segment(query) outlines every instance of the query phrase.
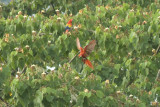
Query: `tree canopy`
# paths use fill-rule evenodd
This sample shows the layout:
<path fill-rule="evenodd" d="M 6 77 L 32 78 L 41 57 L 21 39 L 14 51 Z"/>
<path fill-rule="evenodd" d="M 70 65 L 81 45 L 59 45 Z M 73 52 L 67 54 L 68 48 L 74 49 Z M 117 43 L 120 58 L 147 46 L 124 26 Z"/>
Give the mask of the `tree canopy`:
<path fill-rule="evenodd" d="M 0 97 L 0 104 L 4 106 L 8 105 L 9 106 L 13 105 L 17 107 L 25 106 L 26 107 L 30 106 L 49 107 L 122 107 L 126 107 L 135 106 L 140 107 L 153 106 L 158 107 L 160 99 L 160 48 L 160 0 L 154 0 L 135 0 L 131 1 L 127 0 L 13 0 L 8 4 L 1 3 L 0 10 Z M 94 70 L 83 64 L 82 58 L 76 56 L 79 51 L 76 45 L 76 38 L 78 37 L 81 43 L 82 47 L 86 46 L 91 40 L 96 40 L 96 46 L 92 53 L 87 57 L 93 65 Z M 65 29 L 67 22 L 71 19 L 73 19 L 73 25 L 68 33 L 65 33 Z M 49 69 L 46 67 L 54 67 L 54 70 Z"/>

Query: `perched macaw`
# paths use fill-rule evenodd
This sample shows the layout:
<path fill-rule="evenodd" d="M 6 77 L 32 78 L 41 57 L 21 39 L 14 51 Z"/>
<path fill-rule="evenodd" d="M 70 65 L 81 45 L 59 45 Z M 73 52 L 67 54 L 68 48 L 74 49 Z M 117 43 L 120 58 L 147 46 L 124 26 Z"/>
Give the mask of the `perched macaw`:
<path fill-rule="evenodd" d="M 88 45 L 83 48 L 80 46 L 80 42 L 78 37 L 76 41 L 77 45 L 77 48 L 80 50 L 80 54 L 77 56 L 82 57 L 82 61 L 88 66 L 93 69 L 94 68 L 92 64 L 87 58 L 87 57 L 93 50 L 96 44 L 96 40 L 92 40 Z"/>
<path fill-rule="evenodd" d="M 66 25 L 65 29 L 65 33 L 68 33 L 72 26 L 72 19 L 70 19 Z"/>

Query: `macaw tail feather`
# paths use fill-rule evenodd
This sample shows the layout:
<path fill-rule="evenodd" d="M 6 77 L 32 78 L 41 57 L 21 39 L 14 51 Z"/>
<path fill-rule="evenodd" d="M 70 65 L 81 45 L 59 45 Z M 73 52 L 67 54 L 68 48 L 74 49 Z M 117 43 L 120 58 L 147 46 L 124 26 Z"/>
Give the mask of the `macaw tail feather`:
<path fill-rule="evenodd" d="M 94 69 L 94 68 L 91 62 L 87 59 L 85 59 L 84 62 L 86 65 L 93 69 Z"/>
<path fill-rule="evenodd" d="M 67 33 L 69 32 L 69 29 L 68 29 L 64 32 Z"/>

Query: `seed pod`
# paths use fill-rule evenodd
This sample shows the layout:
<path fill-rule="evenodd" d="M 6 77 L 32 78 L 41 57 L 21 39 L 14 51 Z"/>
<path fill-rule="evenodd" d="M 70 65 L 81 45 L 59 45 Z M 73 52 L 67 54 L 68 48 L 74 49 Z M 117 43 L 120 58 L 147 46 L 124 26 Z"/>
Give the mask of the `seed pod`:
<path fill-rule="evenodd" d="M 120 25 L 117 27 L 120 29 L 123 27 Z"/>
<path fill-rule="evenodd" d="M 151 102 L 152 107 L 153 106 L 157 106 L 158 104 L 158 102 L 154 101 L 155 102 Z"/>
<path fill-rule="evenodd" d="M 44 71 L 41 75 L 43 79 L 44 77 L 45 79 L 46 74 Z"/>
<path fill-rule="evenodd" d="M 137 97 L 136 102 L 139 103 L 140 103 L 140 101 Z"/>
<path fill-rule="evenodd" d="M 109 80 L 106 80 L 105 83 L 106 87 L 109 83 Z"/>
<path fill-rule="evenodd" d="M 128 56 L 131 56 L 131 52 L 130 53 L 129 51 Z"/>
<path fill-rule="evenodd" d="M 23 53 L 24 52 L 22 48 L 19 48 L 18 52 L 21 53 Z"/>
<path fill-rule="evenodd" d="M 107 6 L 106 4 L 105 9 L 108 10 L 109 8 L 108 4 Z"/>
<path fill-rule="evenodd" d="M 59 74 L 58 78 L 61 79 L 63 76 L 63 74 Z"/>
<path fill-rule="evenodd" d="M 5 35 L 7 39 L 9 36 L 9 34 L 7 33 Z"/>
<path fill-rule="evenodd" d="M 72 12 L 69 16 L 71 17 L 72 16 Z"/>
<path fill-rule="evenodd" d="M 152 92 L 150 91 L 147 93 L 150 95 L 152 95 Z"/>
<path fill-rule="evenodd" d="M 87 89 L 85 89 L 84 92 L 87 93 L 90 91 Z"/>
<path fill-rule="evenodd" d="M 18 18 L 18 15 L 16 15 L 16 18 Z"/>
<path fill-rule="evenodd" d="M 2 12 L 2 6 L 0 4 L 0 12 Z"/>
<path fill-rule="evenodd" d="M 77 76 L 76 75 L 75 80 L 79 80 L 79 76 Z"/>
<path fill-rule="evenodd" d="M 22 11 L 20 11 L 19 10 L 18 15 L 22 15 Z"/>
<path fill-rule="evenodd" d="M 70 104 L 71 103 L 74 101 L 70 100 Z"/>
<path fill-rule="evenodd" d="M 33 30 L 32 32 L 32 36 L 36 36 L 36 31 Z"/>
<path fill-rule="evenodd" d="M 147 21 L 143 21 L 142 25 L 143 23 L 143 25 L 147 23 Z"/>
<path fill-rule="evenodd" d="M 116 31 L 118 28 L 118 26 L 115 26 Z"/>
<path fill-rule="evenodd" d="M 2 69 L 4 68 L 0 67 L 0 71 L 4 70 Z"/>
<path fill-rule="evenodd" d="M 134 12 L 134 9 L 131 9 L 130 12 Z"/>
<path fill-rule="evenodd" d="M 27 48 L 25 49 L 29 49 L 29 45 L 24 46 Z"/>
<path fill-rule="evenodd" d="M 78 28 L 81 28 L 82 27 L 80 23 L 78 26 Z"/>
<path fill-rule="evenodd" d="M 7 38 L 4 39 L 5 42 L 9 42 L 9 39 Z"/>
<path fill-rule="evenodd" d="M 119 39 L 121 37 L 118 35 L 116 35 L 116 39 Z"/>
<path fill-rule="evenodd" d="M 27 17 L 27 15 L 24 15 L 23 18 L 26 19 Z"/>
<path fill-rule="evenodd" d="M 116 91 L 117 94 L 121 94 L 121 91 Z"/>
<path fill-rule="evenodd" d="M 78 28 L 77 25 L 76 27 L 75 25 L 74 28 L 77 32 Z"/>
<path fill-rule="evenodd" d="M 61 20 L 60 16 L 59 18 L 58 16 L 57 21 L 60 22 Z"/>
<path fill-rule="evenodd" d="M 41 10 L 42 15 L 44 13 L 46 12 L 43 10 Z"/>
<path fill-rule="evenodd" d="M 51 41 L 48 41 L 48 45 L 52 44 L 51 43 Z"/>
<path fill-rule="evenodd" d="M 79 9 L 79 14 L 82 14 L 83 12 L 82 8 L 80 11 Z"/>
<path fill-rule="evenodd" d="M 18 70 L 17 75 L 20 76 L 20 72 Z"/>
<path fill-rule="evenodd" d="M 155 55 L 156 51 L 155 48 L 154 50 L 153 48 L 152 51 Z"/>
<path fill-rule="evenodd" d="M 18 47 L 14 48 L 18 53 L 19 48 Z"/>
<path fill-rule="evenodd" d="M 108 26 L 107 29 L 106 27 L 104 31 L 107 32 L 109 30 Z"/>
<path fill-rule="evenodd" d="M 31 70 L 32 72 L 35 68 L 35 65 L 33 65 L 35 64 L 31 65 Z"/>
<path fill-rule="evenodd" d="M 59 10 L 57 10 L 59 9 L 55 10 L 57 14 L 59 14 Z"/>
<path fill-rule="evenodd" d="M 133 95 L 131 94 L 130 93 L 129 98 L 133 98 Z"/>

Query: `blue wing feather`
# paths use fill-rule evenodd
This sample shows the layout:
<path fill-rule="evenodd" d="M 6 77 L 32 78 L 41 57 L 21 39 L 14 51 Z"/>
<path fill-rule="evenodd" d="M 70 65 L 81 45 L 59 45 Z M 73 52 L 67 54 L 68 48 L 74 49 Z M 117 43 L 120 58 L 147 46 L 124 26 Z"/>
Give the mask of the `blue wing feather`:
<path fill-rule="evenodd" d="M 67 26 L 65 27 L 65 31 L 68 30 L 70 30 L 70 28 L 71 27 Z"/>

